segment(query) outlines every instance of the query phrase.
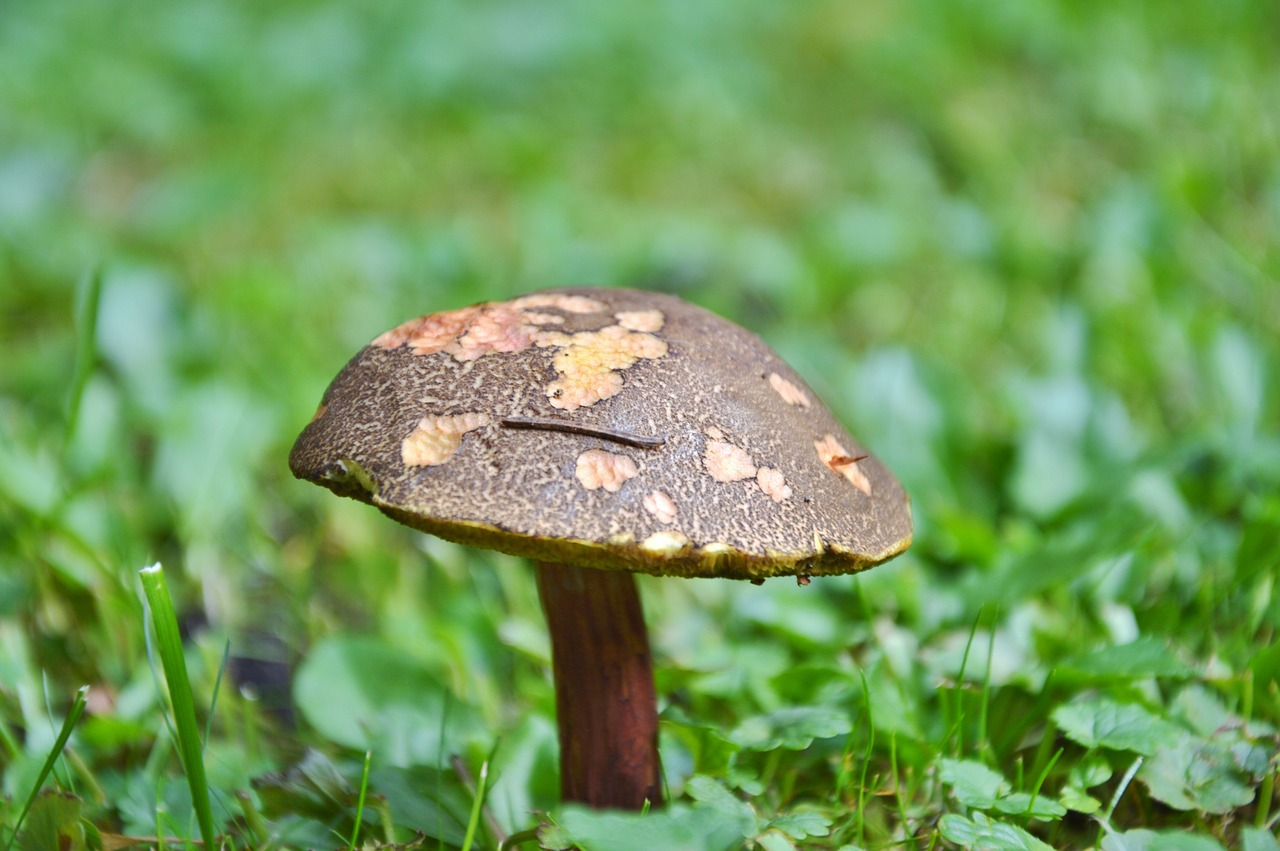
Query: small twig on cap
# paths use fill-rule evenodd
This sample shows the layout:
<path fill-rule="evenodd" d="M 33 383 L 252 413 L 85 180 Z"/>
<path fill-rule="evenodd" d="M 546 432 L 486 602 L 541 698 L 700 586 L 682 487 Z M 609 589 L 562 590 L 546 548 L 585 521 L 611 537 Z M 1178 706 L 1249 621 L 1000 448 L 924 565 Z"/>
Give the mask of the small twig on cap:
<path fill-rule="evenodd" d="M 557 431 L 595 437 L 638 448 L 653 449 L 661 447 L 665 441 L 662 437 L 647 436 L 584 425 L 550 417 L 506 417 L 500 420 L 500 425 L 505 428 Z"/>

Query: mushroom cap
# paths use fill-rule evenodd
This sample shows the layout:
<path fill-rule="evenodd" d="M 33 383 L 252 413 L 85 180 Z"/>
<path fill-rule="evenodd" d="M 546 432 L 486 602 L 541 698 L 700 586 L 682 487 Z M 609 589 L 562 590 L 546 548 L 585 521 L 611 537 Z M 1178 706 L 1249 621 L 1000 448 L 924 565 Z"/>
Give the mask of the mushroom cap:
<path fill-rule="evenodd" d="M 571 287 L 424 316 L 387 331 L 358 353 L 333 381 L 290 454 L 293 474 L 374 506 L 400 522 L 446 539 L 540 560 L 665 575 L 759 579 L 780 575 L 805 576 L 857 572 L 904 552 L 912 538 L 909 499 L 892 473 L 844 430 L 803 380 L 757 337 L 739 326 L 674 296 L 623 289 Z"/>

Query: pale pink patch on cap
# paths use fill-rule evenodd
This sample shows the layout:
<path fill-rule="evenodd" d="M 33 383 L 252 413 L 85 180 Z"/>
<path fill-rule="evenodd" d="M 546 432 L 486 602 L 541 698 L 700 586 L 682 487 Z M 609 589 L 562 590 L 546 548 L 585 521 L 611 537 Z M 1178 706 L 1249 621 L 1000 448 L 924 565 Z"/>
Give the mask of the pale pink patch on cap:
<path fill-rule="evenodd" d="M 615 493 L 621 488 L 624 482 L 638 475 L 637 465 L 630 457 L 597 449 L 590 449 L 580 454 L 576 463 L 575 476 L 583 487 L 588 490 L 603 489 L 608 492 Z"/>
<path fill-rule="evenodd" d="M 756 477 L 757 468 L 751 457 L 744 449 L 724 441 L 713 440 L 707 442 L 702 461 L 713 479 L 722 482 L 729 482 Z"/>
<path fill-rule="evenodd" d="M 782 502 L 791 497 L 793 491 L 786 483 L 783 473 L 776 468 L 762 467 L 758 471 L 756 480 L 762 491 L 769 496 L 776 502 Z"/>
<path fill-rule="evenodd" d="M 776 373 L 770 373 L 768 379 L 771 386 L 781 397 L 786 403 L 805 408 L 809 408 L 811 404 L 809 397 L 798 386 Z"/>
<path fill-rule="evenodd" d="M 827 434 L 820 440 L 814 442 L 815 448 L 821 461 L 829 467 L 843 476 L 851 483 L 869 497 L 871 493 L 871 483 L 862 471 L 858 468 L 857 463 L 862 458 L 856 458 L 850 455 L 832 434 Z"/>
<path fill-rule="evenodd" d="M 643 508 L 662 523 L 667 524 L 673 523 L 677 516 L 678 510 L 676 505 L 669 495 L 662 491 L 654 490 L 645 495 L 642 501 Z"/>
<path fill-rule="evenodd" d="M 425 416 L 402 442 L 401 453 L 402 461 L 407 466 L 434 466 L 442 464 L 451 459 L 461 445 L 463 435 L 490 423 L 491 419 L 487 413 L 470 412 L 451 416 Z"/>

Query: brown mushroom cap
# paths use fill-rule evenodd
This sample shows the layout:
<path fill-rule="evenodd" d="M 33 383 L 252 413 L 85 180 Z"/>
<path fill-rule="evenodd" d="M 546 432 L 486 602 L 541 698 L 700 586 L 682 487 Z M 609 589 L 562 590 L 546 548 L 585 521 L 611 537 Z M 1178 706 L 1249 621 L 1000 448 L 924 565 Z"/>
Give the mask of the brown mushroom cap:
<path fill-rule="evenodd" d="M 760 579 L 771 576 L 841 574 L 865 569 L 905 551 L 912 538 L 909 500 L 893 474 L 844 430 L 801 378 L 756 336 L 731 322 L 672 296 L 624 289 L 574 288 L 547 291 L 505 302 L 483 304 L 414 319 L 378 337 L 350 361 L 329 387 L 313 420 L 300 435 L 289 458 L 293 474 L 375 506 L 398 521 L 446 539 L 546 561 L 664 575 Z"/>

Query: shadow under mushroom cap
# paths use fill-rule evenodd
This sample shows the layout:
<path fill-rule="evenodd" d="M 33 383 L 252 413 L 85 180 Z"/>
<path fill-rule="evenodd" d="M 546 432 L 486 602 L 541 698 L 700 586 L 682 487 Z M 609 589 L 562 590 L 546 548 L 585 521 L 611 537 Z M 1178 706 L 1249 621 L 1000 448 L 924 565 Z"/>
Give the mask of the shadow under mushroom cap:
<path fill-rule="evenodd" d="M 840 574 L 865 569 L 899 554 L 911 543 L 912 524 L 908 498 L 893 474 L 844 430 L 801 378 L 753 333 L 673 296 L 624 289 L 576 288 L 542 292 L 507 302 L 482 304 L 415 319 L 385 333 L 356 355 L 329 386 L 315 417 L 298 438 L 289 460 L 295 475 L 375 506 L 402 523 L 450 540 L 547 561 L 665 575 L 762 579 L 770 576 Z"/>

